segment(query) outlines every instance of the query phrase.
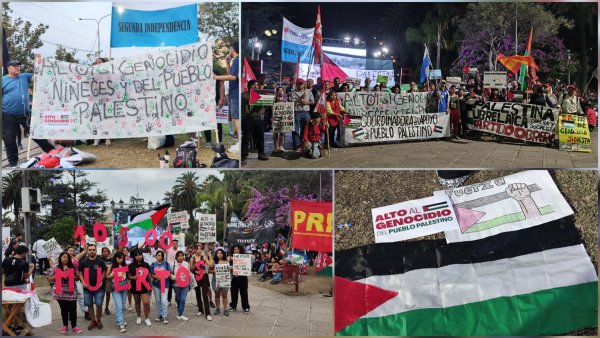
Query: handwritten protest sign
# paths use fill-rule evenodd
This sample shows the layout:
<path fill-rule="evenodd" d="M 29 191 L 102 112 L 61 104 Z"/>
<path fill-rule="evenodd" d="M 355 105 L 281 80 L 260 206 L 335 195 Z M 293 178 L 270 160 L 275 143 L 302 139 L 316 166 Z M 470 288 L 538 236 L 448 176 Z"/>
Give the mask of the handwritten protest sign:
<path fill-rule="evenodd" d="M 216 241 L 216 214 L 197 214 L 196 218 L 198 221 L 198 243 L 210 243 Z"/>
<path fill-rule="evenodd" d="M 248 254 L 233 254 L 233 276 L 251 276 L 251 259 L 252 255 Z"/>
<path fill-rule="evenodd" d="M 282 132 L 280 133 L 290 132 L 294 131 L 294 104 L 295 103 L 291 102 L 279 103 L 275 103 L 273 106 L 273 132 Z"/>
<path fill-rule="evenodd" d="M 517 139 L 530 142 L 546 144 L 553 143 L 555 139 L 555 131 L 559 110 L 548 107 L 529 104 L 506 102 L 487 102 L 479 101 L 474 103 L 473 116 L 473 129 L 493 134 Z"/>
<path fill-rule="evenodd" d="M 179 230 L 183 229 L 184 230 L 189 228 L 188 220 L 189 218 L 187 211 L 179 211 L 181 212 L 176 212 L 168 213 L 167 216 L 167 221 L 172 230 Z"/>
<path fill-rule="evenodd" d="M 53 263 L 58 263 L 58 259 L 59 255 L 62 251 L 62 249 L 58 242 L 54 239 L 56 238 L 52 238 L 44 243 L 46 244 L 41 245 L 46 252 L 49 258 L 51 258 Z"/>
<path fill-rule="evenodd" d="M 434 191 L 434 196 L 447 195 L 451 200 L 457 215 L 460 228 L 445 232 L 447 243 L 475 240 L 495 235 L 504 232 L 513 231 L 531 227 L 562 218 L 574 213 L 558 189 L 549 173 L 545 171 L 526 171 L 492 180 L 444 191 Z"/>
<path fill-rule="evenodd" d="M 591 142 L 589 129 L 587 119 L 587 117 L 570 114 L 561 114 L 559 117 L 559 149 L 567 151 L 590 152 L 592 151 L 591 146 Z"/>
<path fill-rule="evenodd" d="M 215 82 L 212 78 L 212 46 L 208 43 L 163 50 L 135 57 L 119 59 L 93 66 L 87 66 L 59 61 L 52 58 L 36 58 L 35 65 L 36 84 L 34 90 L 31 123 L 31 135 L 37 138 L 68 139 L 131 138 L 185 133 L 216 128 Z"/>
<path fill-rule="evenodd" d="M 349 144 L 376 142 L 385 142 L 403 140 L 437 138 L 442 138 L 447 136 L 449 132 L 449 118 L 447 114 L 425 113 L 426 99 L 426 93 L 417 93 L 395 94 L 384 92 L 354 92 L 352 93 L 338 93 L 341 103 L 349 114 L 348 118 L 344 121 L 342 134 L 344 143 Z"/>
<path fill-rule="evenodd" d="M 229 268 L 229 264 L 215 264 L 214 267 L 217 287 L 225 287 L 227 288 L 231 286 L 231 277 Z"/>
<path fill-rule="evenodd" d="M 382 83 L 386 83 L 387 85 L 388 80 L 388 76 L 384 75 L 378 75 L 376 79 L 376 81 L 378 84 Z"/>
<path fill-rule="evenodd" d="M 376 243 L 394 242 L 428 235 L 447 230 L 459 229 L 459 224 L 450 199 L 446 196 L 441 195 L 408 201 L 396 204 L 372 209 L 372 217 Z"/>
<path fill-rule="evenodd" d="M 507 88 L 507 71 L 485 71 L 484 74 L 484 78 L 483 82 L 484 88 L 493 88 L 500 89 Z"/>

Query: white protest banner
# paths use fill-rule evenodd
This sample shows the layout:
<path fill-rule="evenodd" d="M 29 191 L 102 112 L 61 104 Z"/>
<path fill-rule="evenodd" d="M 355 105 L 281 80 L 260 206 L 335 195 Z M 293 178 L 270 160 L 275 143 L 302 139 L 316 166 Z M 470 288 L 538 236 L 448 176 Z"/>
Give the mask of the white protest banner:
<path fill-rule="evenodd" d="M 34 90 L 31 123 L 31 136 L 37 138 L 70 139 L 129 138 L 177 134 L 216 129 L 215 82 L 212 78 L 212 47 L 209 42 L 195 45 L 163 50 L 134 57 L 123 58 L 92 66 L 79 65 L 56 60 L 52 58 L 36 58 L 35 63 L 36 84 Z"/>
<path fill-rule="evenodd" d="M 338 68 L 342 70 L 345 74 L 352 78 L 356 78 L 361 79 L 361 83 L 366 78 L 372 79 L 371 81 L 375 82 L 379 76 L 385 76 L 388 80 L 387 85 L 389 89 L 395 85 L 394 78 L 394 70 L 390 68 L 391 69 L 363 69 L 351 68 L 345 67 L 338 65 Z M 310 67 L 310 75 L 304 79 L 316 79 L 321 76 L 319 64 L 315 64 Z M 300 64 L 300 74 L 307 74 L 309 71 L 309 64 Z"/>
<path fill-rule="evenodd" d="M 340 105 L 344 106 L 349 115 L 343 122 L 342 136 L 345 144 L 376 142 L 437 138 L 447 137 L 449 133 L 449 116 L 443 113 L 425 113 L 426 99 L 426 93 L 416 93 L 396 94 L 384 92 L 362 92 L 342 93 L 338 94 Z"/>
<path fill-rule="evenodd" d="M 195 218 L 198 222 L 198 243 L 212 243 L 216 241 L 216 214 L 196 214 Z"/>
<path fill-rule="evenodd" d="M 546 144 L 552 144 L 556 137 L 556 126 L 558 119 L 559 110 L 548 107 L 530 104 L 507 102 L 488 102 L 478 101 L 474 103 L 473 114 L 473 129 L 476 130 L 530 142 Z"/>
<path fill-rule="evenodd" d="M 229 264 L 215 264 L 214 267 L 217 287 L 222 287 L 229 288 L 231 285 L 231 276 L 229 268 Z"/>
<path fill-rule="evenodd" d="M 7 249 L 10 242 L 10 227 L 2 227 L 2 250 L 3 254 Z"/>
<path fill-rule="evenodd" d="M 446 77 L 446 80 L 449 85 L 454 85 L 459 86 L 462 81 L 461 77 Z"/>
<path fill-rule="evenodd" d="M 168 225 L 172 227 L 172 229 L 177 229 L 181 230 L 181 229 L 185 230 L 185 229 L 189 228 L 188 219 L 189 221 L 189 216 L 187 212 L 188 211 L 179 211 L 181 212 L 176 212 L 168 213 L 167 215 L 167 219 Z"/>
<path fill-rule="evenodd" d="M 36 328 L 46 326 L 52 324 L 52 314 L 51 305 L 47 303 L 41 302 L 38 297 L 37 293 L 33 293 L 30 299 L 25 303 L 24 310 L 27 321 L 32 327 Z"/>
<path fill-rule="evenodd" d="M 447 230 L 459 229 L 459 225 L 450 200 L 447 196 L 441 195 L 415 200 L 407 201 L 392 205 L 372 209 L 372 217 L 376 243 L 394 242 L 428 235 Z"/>
<path fill-rule="evenodd" d="M 281 102 L 273 104 L 273 132 L 278 132 L 282 133 L 294 131 L 294 102 Z"/>
<path fill-rule="evenodd" d="M 353 77 L 347 77 L 345 81 L 345 83 L 349 84 L 352 87 L 356 88 L 360 88 L 361 86 L 362 79 L 361 78 Z"/>
<path fill-rule="evenodd" d="M 229 121 L 229 111 L 228 106 L 223 106 L 222 108 L 217 110 L 216 115 L 216 117 L 217 123 L 227 124 Z"/>
<path fill-rule="evenodd" d="M 56 238 L 52 238 L 44 243 L 46 244 L 41 245 L 51 259 L 54 264 L 58 263 L 58 258 L 60 254 L 63 250 L 59 244 L 55 239 Z"/>
<path fill-rule="evenodd" d="M 233 276 L 251 276 L 251 267 L 252 269 L 251 261 L 252 255 L 248 254 L 233 254 Z"/>
<path fill-rule="evenodd" d="M 573 211 L 558 189 L 548 171 L 539 171 L 526 171 L 492 180 L 444 191 L 435 191 L 434 196 L 443 195 L 449 196 L 455 209 L 460 226 L 459 230 L 445 232 L 447 242 L 449 243 L 481 239 L 504 232 L 513 231 L 531 227 L 572 215 Z"/>
<path fill-rule="evenodd" d="M 502 89 L 507 88 L 507 71 L 485 71 L 483 81 L 484 88 L 491 88 Z"/>

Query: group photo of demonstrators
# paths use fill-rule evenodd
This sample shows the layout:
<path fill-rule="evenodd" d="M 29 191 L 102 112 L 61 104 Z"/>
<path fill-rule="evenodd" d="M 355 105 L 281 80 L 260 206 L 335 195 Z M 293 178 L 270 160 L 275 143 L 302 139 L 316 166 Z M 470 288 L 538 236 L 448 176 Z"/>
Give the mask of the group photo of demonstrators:
<path fill-rule="evenodd" d="M 331 335 L 333 281 L 332 276 L 332 171 L 292 172 L 287 171 L 175 170 L 163 171 L 156 169 L 127 171 L 115 170 L 7 170 L 2 173 L 3 220 L 2 239 L 4 256 L 2 264 L 3 298 L 6 312 L 4 334 L 31 334 L 48 336 L 83 332 L 102 336 L 135 335 L 217 335 L 255 334 L 260 335 Z"/>
<path fill-rule="evenodd" d="M 57 3 L 50 5 L 31 3 L 5 3 L 3 7 L 3 84 L 2 88 L 3 156 L 2 168 L 196 168 L 200 167 L 239 168 L 239 139 L 241 135 L 239 119 L 239 3 L 215 3 L 165 4 Z"/>
<path fill-rule="evenodd" d="M 593 44 L 598 10 L 591 4 L 561 4 L 539 3 L 532 5 L 509 2 L 498 6 L 482 3 L 447 4 L 355 3 L 340 8 L 335 3 L 305 4 L 296 3 L 242 4 L 242 15 L 249 24 L 242 26 L 241 68 L 242 74 L 242 126 L 246 132 L 242 144 L 242 165 L 253 168 L 291 168 L 367 166 L 372 167 L 450 167 L 458 164 L 470 167 L 591 167 L 597 162 L 597 88 L 597 51 Z M 364 17 L 365 24 L 358 28 L 348 17 Z M 577 13 L 589 13 L 582 21 Z M 474 148 L 482 156 L 470 156 Z"/>

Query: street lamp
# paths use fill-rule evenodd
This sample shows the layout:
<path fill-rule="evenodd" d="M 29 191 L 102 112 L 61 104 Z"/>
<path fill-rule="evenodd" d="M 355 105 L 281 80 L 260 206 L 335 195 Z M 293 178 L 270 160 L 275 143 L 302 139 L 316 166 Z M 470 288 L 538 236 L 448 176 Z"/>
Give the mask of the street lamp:
<path fill-rule="evenodd" d="M 97 23 L 97 34 L 98 46 L 97 57 L 100 57 L 100 24 L 103 19 L 111 15 L 111 13 L 110 13 L 98 19 L 90 18 L 78 18 L 78 21 L 93 21 Z M 125 10 L 121 7 L 119 7 L 118 10 L 119 13 L 121 13 Z"/>
<path fill-rule="evenodd" d="M 572 54 L 571 53 L 570 49 L 567 49 L 566 51 L 568 60 L 567 67 L 568 72 L 568 76 L 567 85 L 569 85 L 571 84 L 570 77 L 570 66 L 571 68 L 570 62 Z"/>

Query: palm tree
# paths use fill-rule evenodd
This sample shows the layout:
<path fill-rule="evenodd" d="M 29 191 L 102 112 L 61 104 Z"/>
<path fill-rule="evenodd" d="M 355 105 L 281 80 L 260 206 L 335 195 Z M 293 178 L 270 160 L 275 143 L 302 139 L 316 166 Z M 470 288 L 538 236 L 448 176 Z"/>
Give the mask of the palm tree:
<path fill-rule="evenodd" d="M 20 170 L 14 170 L 2 176 L 2 208 L 5 209 L 11 208 L 17 220 L 19 219 L 21 207 L 21 189 L 23 186 L 23 175 L 24 171 Z M 33 188 L 43 189 L 46 186 L 50 184 L 50 180 L 59 178 L 62 173 L 49 171 L 27 171 L 28 185 Z"/>
<path fill-rule="evenodd" d="M 187 172 L 178 177 L 177 179 L 174 186 L 173 185 L 171 200 L 173 204 L 177 206 L 178 209 L 187 211 L 190 216 L 190 219 L 193 220 L 193 212 L 196 207 L 196 196 L 201 190 L 198 182 L 199 178 L 197 177 L 195 172 Z"/>

